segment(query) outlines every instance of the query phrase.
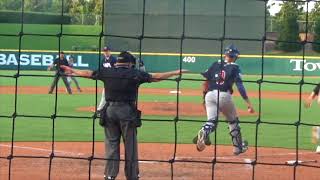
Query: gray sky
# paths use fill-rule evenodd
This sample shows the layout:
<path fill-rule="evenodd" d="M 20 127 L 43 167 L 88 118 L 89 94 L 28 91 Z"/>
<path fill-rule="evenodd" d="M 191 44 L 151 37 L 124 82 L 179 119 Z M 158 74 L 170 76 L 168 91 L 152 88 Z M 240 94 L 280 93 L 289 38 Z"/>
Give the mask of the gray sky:
<path fill-rule="evenodd" d="M 270 9 L 270 14 L 273 15 L 274 15 L 278 12 L 279 12 L 281 7 L 279 5 L 283 3 L 280 1 L 281 2 L 273 0 L 269 0 L 268 5 L 270 5 L 274 3 L 273 7 L 272 5 Z M 314 6 L 315 2 L 310 2 L 309 5 L 309 12 Z M 304 8 L 305 10 L 306 12 L 306 4 Z"/>

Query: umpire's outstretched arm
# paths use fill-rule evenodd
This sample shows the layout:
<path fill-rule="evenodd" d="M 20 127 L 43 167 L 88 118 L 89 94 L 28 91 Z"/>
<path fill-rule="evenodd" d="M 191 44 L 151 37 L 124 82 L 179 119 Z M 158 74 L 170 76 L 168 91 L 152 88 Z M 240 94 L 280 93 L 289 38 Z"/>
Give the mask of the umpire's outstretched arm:
<path fill-rule="evenodd" d="M 160 73 L 151 73 L 152 79 L 151 81 L 154 82 L 158 82 L 169 78 L 175 76 L 180 75 L 180 74 L 188 72 L 188 70 L 183 69 L 181 70 L 172 71 Z M 93 74 L 93 71 L 89 70 L 80 70 L 72 68 L 67 66 L 61 65 L 61 68 L 64 69 L 67 74 L 74 74 L 80 76 L 80 77 L 91 78 Z"/>

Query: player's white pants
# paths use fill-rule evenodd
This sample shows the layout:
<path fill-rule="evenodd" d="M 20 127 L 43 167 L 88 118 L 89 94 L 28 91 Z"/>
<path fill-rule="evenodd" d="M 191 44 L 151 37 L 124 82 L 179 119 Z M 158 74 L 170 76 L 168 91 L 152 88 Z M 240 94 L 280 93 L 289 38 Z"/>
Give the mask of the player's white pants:
<path fill-rule="evenodd" d="M 218 123 L 217 118 L 218 120 L 218 113 L 221 112 L 226 118 L 228 122 L 230 134 L 232 138 L 232 142 L 235 147 L 234 152 L 241 151 L 243 142 L 242 141 L 241 132 L 237 115 L 236 108 L 232 99 L 232 95 L 230 93 L 226 92 L 221 92 L 220 90 L 219 97 L 218 99 L 218 92 L 219 91 L 215 90 L 213 91 L 209 91 L 206 95 L 205 99 L 206 103 L 206 108 L 208 120 L 206 124 L 202 127 L 206 132 L 208 134 L 212 133 L 217 127 Z M 218 112 L 218 108 L 219 106 L 219 110 Z M 221 119 L 220 117 L 219 120 Z"/>
<path fill-rule="evenodd" d="M 231 122 L 235 120 L 236 120 L 237 116 L 236 108 L 232 99 L 232 95 L 230 93 L 226 92 L 221 92 L 220 90 L 219 97 L 219 111 L 222 112 L 225 117 L 226 117 L 227 121 Z M 206 108 L 208 120 L 213 119 L 217 119 L 218 113 L 217 109 L 218 107 L 218 91 L 216 90 L 212 90 L 214 91 L 209 91 L 206 95 L 205 100 L 206 104 Z"/>
<path fill-rule="evenodd" d="M 105 89 L 103 88 L 101 99 L 99 104 L 97 108 L 97 111 L 101 111 L 105 105 L 106 104 L 105 97 Z"/>

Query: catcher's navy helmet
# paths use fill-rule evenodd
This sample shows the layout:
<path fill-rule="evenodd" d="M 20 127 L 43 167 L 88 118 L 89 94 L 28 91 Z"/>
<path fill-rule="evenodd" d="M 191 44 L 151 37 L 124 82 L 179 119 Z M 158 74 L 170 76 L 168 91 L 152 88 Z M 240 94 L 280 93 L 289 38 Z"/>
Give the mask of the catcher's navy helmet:
<path fill-rule="evenodd" d="M 236 58 L 238 57 L 240 53 L 238 49 L 232 44 L 230 45 L 229 45 L 225 48 L 224 53 L 226 55 L 227 55 L 232 58 Z"/>

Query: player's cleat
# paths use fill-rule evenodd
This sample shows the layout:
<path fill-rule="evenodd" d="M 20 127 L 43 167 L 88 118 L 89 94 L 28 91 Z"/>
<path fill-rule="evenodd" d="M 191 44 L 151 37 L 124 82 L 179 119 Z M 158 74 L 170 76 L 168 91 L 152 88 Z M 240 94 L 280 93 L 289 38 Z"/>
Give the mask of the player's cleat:
<path fill-rule="evenodd" d="M 82 92 L 82 90 L 80 89 L 78 89 L 78 92 Z"/>
<path fill-rule="evenodd" d="M 210 146 L 212 144 L 209 135 L 206 139 L 205 137 L 204 143 L 205 145 Z M 197 134 L 193 139 L 192 143 L 193 142 L 195 144 L 197 144 L 198 136 Z"/>
<path fill-rule="evenodd" d="M 203 129 L 200 129 L 197 136 L 197 141 L 196 145 L 197 149 L 199 152 L 204 150 L 206 146 L 205 141 L 205 140 L 209 138 L 206 137 L 206 135 Z"/>
<path fill-rule="evenodd" d="M 240 148 L 237 147 L 235 148 L 233 153 L 235 154 L 233 155 L 238 155 L 242 153 L 245 153 L 248 149 L 248 141 L 244 140 L 242 143 L 242 147 Z"/>

